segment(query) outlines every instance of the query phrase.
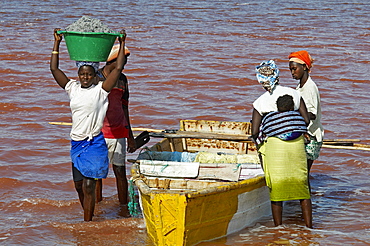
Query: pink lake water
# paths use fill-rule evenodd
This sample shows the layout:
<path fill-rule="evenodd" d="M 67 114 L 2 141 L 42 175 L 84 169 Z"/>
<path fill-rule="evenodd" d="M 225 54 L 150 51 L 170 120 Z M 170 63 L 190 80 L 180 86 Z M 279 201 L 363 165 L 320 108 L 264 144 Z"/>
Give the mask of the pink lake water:
<path fill-rule="evenodd" d="M 281 70 L 280 84 L 294 88 L 297 82 L 290 77 L 287 58 L 290 52 L 305 49 L 316 59 L 311 75 L 320 90 L 326 139 L 361 139 L 361 143 L 369 144 L 370 102 L 368 77 L 370 54 L 369 2 L 363 1 L 308 0 L 304 2 L 288 1 L 161 1 L 141 0 L 129 3 L 109 0 L 105 1 L 20 1 L 10 0 L 3 3 L 0 12 L 0 58 L 2 65 L 0 69 L 0 112 L 1 116 L 0 169 L 0 245 L 153 245 L 147 237 L 143 218 L 120 218 L 114 178 L 112 169 L 103 185 L 104 200 L 97 205 L 93 222 L 85 223 L 72 180 L 69 153 L 69 127 L 50 125 L 50 121 L 70 122 L 70 114 L 67 95 L 54 81 L 49 70 L 49 61 L 53 43 L 53 28 L 64 28 L 84 15 L 99 19 L 114 30 L 126 29 L 128 46 L 131 52 L 125 71 L 130 83 L 130 112 L 132 126 L 159 129 L 177 129 L 180 119 L 197 119 L 239 121 L 251 120 L 252 102 L 264 91 L 255 79 L 254 67 L 264 60 L 274 59 Z M 314 228 L 308 230 L 303 225 L 298 201 L 287 202 L 284 208 L 284 226 L 273 227 L 272 218 L 265 218 L 258 223 L 230 236 L 200 245 L 370 245 L 370 210 L 369 151 L 322 148 L 320 157 L 314 164 L 311 174 Z M 74 62 L 70 62 L 64 41 L 61 46 L 61 67 L 69 77 L 77 77 Z M 138 151 L 128 157 L 136 158 Z"/>

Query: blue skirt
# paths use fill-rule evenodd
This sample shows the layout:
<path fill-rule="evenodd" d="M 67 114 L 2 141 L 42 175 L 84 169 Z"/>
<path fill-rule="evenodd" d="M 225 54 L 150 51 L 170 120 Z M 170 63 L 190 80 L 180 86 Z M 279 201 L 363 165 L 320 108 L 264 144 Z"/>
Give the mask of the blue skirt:
<path fill-rule="evenodd" d="M 77 141 L 71 140 L 71 148 L 70 155 L 73 163 L 76 168 L 80 171 L 83 176 L 90 178 L 95 178 L 99 179 L 106 178 L 108 174 L 109 166 L 108 151 L 107 146 L 102 133 L 101 133 L 89 141 L 87 140 Z"/>

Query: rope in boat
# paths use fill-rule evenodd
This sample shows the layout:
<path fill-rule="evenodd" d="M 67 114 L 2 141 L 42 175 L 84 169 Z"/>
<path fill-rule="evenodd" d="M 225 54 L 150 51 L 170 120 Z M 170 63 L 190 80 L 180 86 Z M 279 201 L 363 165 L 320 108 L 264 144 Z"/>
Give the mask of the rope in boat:
<path fill-rule="evenodd" d="M 139 213 L 138 208 L 138 203 L 136 201 L 135 191 L 132 177 L 129 181 L 129 200 L 128 206 L 129 212 L 132 217 L 138 217 Z"/>
<path fill-rule="evenodd" d="M 239 168 L 240 166 L 241 168 L 242 163 L 239 163 L 235 166 L 237 167 L 233 169 L 233 171 L 237 171 Z"/>
<path fill-rule="evenodd" d="M 129 185 L 128 189 L 129 201 L 128 206 L 129 212 L 132 217 L 138 217 L 140 213 L 139 212 L 138 207 L 138 203 L 136 199 L 135 188 L 134 182 L 134 178 L 132 176 L 129 180 Z M 143 147 L 140 151 L 138 156 L 139 156 L 143 150 L 144 149 L 149 150 L 149 148 L 147 147 Z M 137 162 L 138 157 L 137 156 L 135 162 Z"/>

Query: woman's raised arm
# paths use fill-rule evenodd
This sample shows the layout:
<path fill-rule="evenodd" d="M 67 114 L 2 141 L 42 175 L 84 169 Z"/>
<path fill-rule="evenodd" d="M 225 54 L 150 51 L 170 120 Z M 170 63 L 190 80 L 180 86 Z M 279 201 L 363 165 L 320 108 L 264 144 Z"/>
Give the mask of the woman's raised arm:
<path fill-rule="evenodd" d="M 126 63 L 126 58 L 124 50 L 125 44 L 126 33 L 124 29 L 119 33 L 124 34 L 122 38 L 121 36 L 117 39 L 119 39 L 120 46 L 117 59 L 116 66 L 111 71 L 104 82 L 103 81 L 102 87 L 105 91 L 109 92 L 112 90 L 116 83 L 122 71 L 124 66 Z"/>
<path fill-rule="evenodd" d="M 57 83 L 64 89 L 69 80 L 62 70 L 59 69 L 59 49 L 60 43 L 62 40 L 62 34 L 58 34 L 57 32 L 61 29 L 57 28 L 55 29 L 54 30 L 54 43 L 53 50 L 51 54 L 50 65 L 50 69 L 53 76 Z"/>

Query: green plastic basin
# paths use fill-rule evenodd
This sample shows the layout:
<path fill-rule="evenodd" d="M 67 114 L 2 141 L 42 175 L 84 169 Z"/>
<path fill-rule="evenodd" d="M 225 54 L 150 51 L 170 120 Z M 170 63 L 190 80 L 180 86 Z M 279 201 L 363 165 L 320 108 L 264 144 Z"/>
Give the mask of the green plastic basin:
<path fill-rule="evenodd" d="M 58 31 L 59 34 L 63 34 L 65 40 L 69 55 L 71 60 L 80 61 L 84 61 L 101 62 L 106 61 L 117 37 L 124 34 L 114 33 L 88 32 L 76 32 L 62 31 Z"/>

